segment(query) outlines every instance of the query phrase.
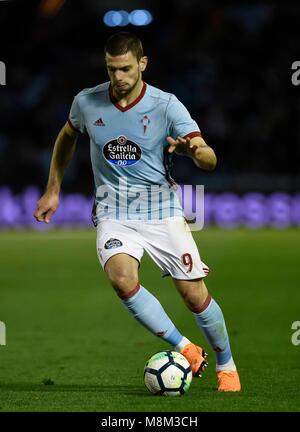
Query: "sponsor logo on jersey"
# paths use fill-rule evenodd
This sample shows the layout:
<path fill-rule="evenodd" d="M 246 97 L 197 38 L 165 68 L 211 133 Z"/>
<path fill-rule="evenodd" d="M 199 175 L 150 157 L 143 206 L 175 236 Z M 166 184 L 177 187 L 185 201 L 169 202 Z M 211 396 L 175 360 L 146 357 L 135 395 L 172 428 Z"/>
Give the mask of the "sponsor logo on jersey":
<path fill-rule="evenodd" d="M 95 126 L 105 126 L 105 124 L 102 119 L 101 117 L 93 123 Z"/>
<path fill-rule="evenodd" d="M 123 245 L 123 243 L 119 240 L 114 238 L 110 238 L 105 244 L 105 249 L 111 249 L 119 247 Z"/>
<path fill-rule="evenodd" d="M 103 154 L 105 158 L 109 163 L 120 166 L 124 166 L 133 165 L 137 163 L 141 159 L 142 151 L 138 144 L 132 141 L 128 140 L 126 136 L 120 135 L 115 139 L 110 141 L 104 145 L 103 150 Z"/>

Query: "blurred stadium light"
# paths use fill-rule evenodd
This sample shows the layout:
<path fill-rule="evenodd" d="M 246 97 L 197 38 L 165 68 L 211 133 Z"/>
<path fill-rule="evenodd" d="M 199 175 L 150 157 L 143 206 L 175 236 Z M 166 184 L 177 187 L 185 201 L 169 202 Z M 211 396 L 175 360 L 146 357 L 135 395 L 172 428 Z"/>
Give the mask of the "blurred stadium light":
<path fill-rule="evenodd" d="M 148 10 L 142 9 L 137 9 L 130 12 L 123 10 L 110 10 L 105 13 L 103 19 L 104 24 L 109 27 L 126 26 L 130 24 L 137 26 L 145 26 L 150 24 L 153 20 L 152 14 Z"/>
<path fill-rule="evenodd" d="M 148 10 L 143 10 L 145 9 L 141 10 L 135 10 L 130 13 L 130 20 L 133 25 L 138 26 L 144 26 L 148 25 L 152 22 L 153 18 L 151 14 Z"/>
<path fill-rule="evenodd" d="M 65 0 L 42 0 L 39 6 L 39 11 L 41 15 L 51 17 L 55 16 L 60 10 L 64 4 L 65 2 Z"/>

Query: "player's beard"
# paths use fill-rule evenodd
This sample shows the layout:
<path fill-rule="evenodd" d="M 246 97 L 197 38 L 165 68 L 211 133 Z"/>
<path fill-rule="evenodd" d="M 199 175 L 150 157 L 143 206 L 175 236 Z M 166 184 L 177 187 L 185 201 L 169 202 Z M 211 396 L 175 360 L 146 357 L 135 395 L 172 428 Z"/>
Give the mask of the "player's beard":
<path fill-rule="evenodd" d="M 132 86 L 130 86 L 124 85 L 124 88 L 120 87 L 118 89 L 118 87 L 115 83 L 114 88 L 114 92 L 117 98 L 118 99 L 127 96 L 132 92 L 134 91 L 139 82 L 141 77 L 141 73 L 139 72 L 137 77 L 136 80 Z"/>

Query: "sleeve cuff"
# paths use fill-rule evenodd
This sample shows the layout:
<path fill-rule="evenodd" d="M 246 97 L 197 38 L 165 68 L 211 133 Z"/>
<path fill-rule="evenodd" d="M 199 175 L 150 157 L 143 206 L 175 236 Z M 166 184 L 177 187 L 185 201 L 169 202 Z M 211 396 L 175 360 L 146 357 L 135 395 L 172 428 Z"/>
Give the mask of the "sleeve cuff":
<path fill-rule="evenodd" d="M 81 133 L 81 131 L 75 127 L 72 123 L 70 119 L 68 119 L 68 123 L 71 128 L 75 131 L 79 133 Z"/>
<path fill-rule="evenodd" d="M 202 137 L 202 136 L 201 132 L 197 131 L 193 131 L 195 132 L 191 132 L 189 133 L 183 137 L 184 139 L 188 138 L 201 137 Z"/>

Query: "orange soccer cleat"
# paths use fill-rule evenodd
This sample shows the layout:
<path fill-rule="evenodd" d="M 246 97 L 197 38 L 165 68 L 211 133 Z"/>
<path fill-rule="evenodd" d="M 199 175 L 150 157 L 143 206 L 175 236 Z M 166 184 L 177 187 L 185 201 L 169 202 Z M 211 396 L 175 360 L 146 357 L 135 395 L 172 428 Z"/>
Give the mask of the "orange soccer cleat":
<path fill-rule="evenodd" d="M 217 371 L 218 385 L 218 391 L 223 392 L 236 392 L 241 390 L 241 386 L 239 376 L 237 371 L 219 371 L 218 373 Z"/>
<path fill-rule="evenodd" d="M 201 372 L 206 368 L 208 364 L 206 360 L 207 355 L 203 348 L 200 347 L 192 343 L 188 343 L 183 349 L 180 353 L 187 359 L 190 364 L 193 376 L 196 377 L 201 377 Z"/>

